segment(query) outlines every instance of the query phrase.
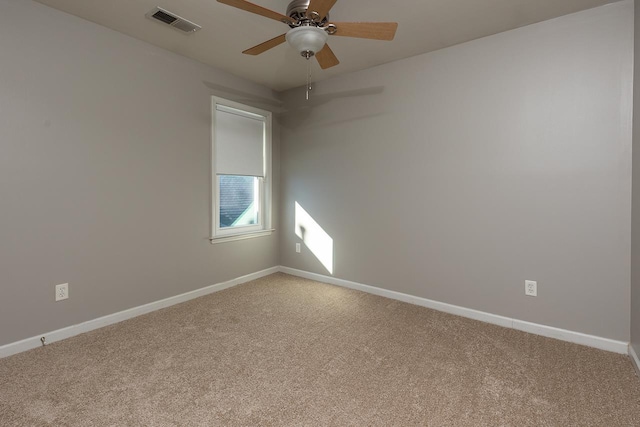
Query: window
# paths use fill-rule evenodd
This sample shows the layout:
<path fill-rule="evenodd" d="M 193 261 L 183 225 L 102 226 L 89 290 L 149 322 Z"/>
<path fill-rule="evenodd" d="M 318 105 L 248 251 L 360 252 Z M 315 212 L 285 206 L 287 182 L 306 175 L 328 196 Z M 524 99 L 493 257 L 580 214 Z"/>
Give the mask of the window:
<path fill-rule="evenodd" d="M 213 96 L 212 105 L 212 184 L 213 191 L 212 242 L 232 240 L 263 235 L 271 233 L 271 176 L 271 113 L 266 111 L 219 98 Z"/>

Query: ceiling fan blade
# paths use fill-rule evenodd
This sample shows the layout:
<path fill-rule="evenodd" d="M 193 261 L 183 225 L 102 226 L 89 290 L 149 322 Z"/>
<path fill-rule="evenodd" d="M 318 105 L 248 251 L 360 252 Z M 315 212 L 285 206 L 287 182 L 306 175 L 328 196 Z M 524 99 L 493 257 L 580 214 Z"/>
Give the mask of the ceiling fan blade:
<path fill-rule="evenodd" d="M 218 2 L 247 11 L 253 13 L 272 19 L 276 20 L 280 22 L 289 23 L 293 23 L 293 20 L 291 18 L 276 12 L 254 4 L 244 0 L 217 0 Z"/>
<path fill-rule="evenodd" d="M 315 55 L 322 69 L 326 69 L 335 66 L 339 64 L 339 61 L 331 49 L 328 44 L 325 44 L 324 48 L 319 51 Z"/>
<path fill-rule="evenodd" d="M 336 26 L 337 30 L 333 35 L 339 36 L 360 38 L 381 40 L 385 40 L 389 41 L 394 39 L 398 24 L 394 22 L 344 22 L 340 23 L 336 22 L 331 24 Z"/>
<path fill-rule="evenodd" d="M 285 42 L 286 40 L 286 33 L 264 42 L 258 45 L 246 50 L 241 53 L 245 54 L 252 55 L 257 55 L 262 53 Z"/>
<path fill-rule="evenodd" d="M 327 15 L 330 10 L 336 2 L 338 0 L 311 0 L 307 9 L 307 17 L 311 19 L 314 11 L 318 14 L 317 21 L 319 22 L 323 20 Z"/>

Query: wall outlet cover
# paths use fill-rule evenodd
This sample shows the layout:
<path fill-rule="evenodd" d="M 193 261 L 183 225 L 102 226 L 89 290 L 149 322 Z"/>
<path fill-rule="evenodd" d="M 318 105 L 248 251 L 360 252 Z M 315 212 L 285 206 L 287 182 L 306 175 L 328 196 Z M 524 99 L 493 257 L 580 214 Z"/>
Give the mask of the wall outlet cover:
<path fill-rule="evenodd" d="M 537 295 L 537 281 L 525 280 L 525 295 L 530 296 L 536 297 Z"/>
<path fill-rule="evenodd" d="M 55 301 L 59 301 L 64 300 L 69 298 L 69 288 L 68 290 L 69 284 L 67 283 L 63 284 L 56 285 L 55 290 Z"/>

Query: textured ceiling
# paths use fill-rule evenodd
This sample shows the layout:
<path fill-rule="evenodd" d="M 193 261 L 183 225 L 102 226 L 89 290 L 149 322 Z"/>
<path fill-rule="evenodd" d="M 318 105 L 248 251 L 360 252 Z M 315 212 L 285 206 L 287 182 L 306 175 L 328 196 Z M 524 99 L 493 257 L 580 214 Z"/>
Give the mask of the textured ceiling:
<path fill-rule="evenodd" d="M 35 0 L 42 3 L 237 75 L 279 91 L 303 85 L 306 78 L 306 61 L 286 43 L 258 56 L 242 55 L 243 50 L 286 32 L 290 28 L 284 24 L 219 3 L 215 0 Z M 366 0 L 339 0 L 331 11 L 331 21 L 392 21 L 400 23 L 395 40 L 390 42 L 340 37 L 329 37 L 329 44 L 342 63 L 325 71 L 320 69 L 316 61 L 312 62 L 313 80 L 319 80 L 431 51 L 582 10 L 613 2 L 613 0 L 406 0 L 400 1 Z M 188 35 L 146 18 L 145 14 L 157 5 L 203 26 L 201 31 Z M 289 0 L 253 0 L 256 4 L 285 14 Z"/>

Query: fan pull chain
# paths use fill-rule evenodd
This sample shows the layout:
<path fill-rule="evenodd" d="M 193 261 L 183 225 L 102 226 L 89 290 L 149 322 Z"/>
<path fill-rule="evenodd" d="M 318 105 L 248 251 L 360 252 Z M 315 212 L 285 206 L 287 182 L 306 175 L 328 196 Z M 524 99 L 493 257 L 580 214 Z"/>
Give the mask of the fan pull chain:
<path fill-rule="evenodd" d="M 308 58 L 307 61 L 307 76 L 306 95 L 306 99 L 308 102 L 309 98 L 309 93 L 311 89 L 312 91 L 311 80 L 311 62 Z"/>

